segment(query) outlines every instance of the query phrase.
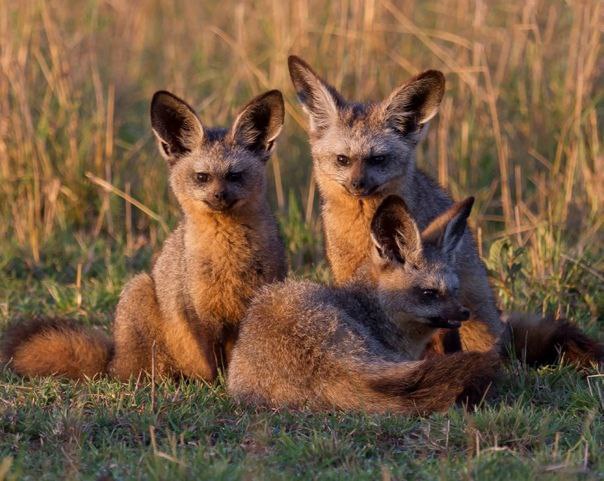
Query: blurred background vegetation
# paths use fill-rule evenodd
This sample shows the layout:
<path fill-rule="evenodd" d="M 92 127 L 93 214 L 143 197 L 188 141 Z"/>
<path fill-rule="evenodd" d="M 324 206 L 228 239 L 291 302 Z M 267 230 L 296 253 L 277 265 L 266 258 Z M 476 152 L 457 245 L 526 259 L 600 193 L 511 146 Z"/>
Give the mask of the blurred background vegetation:
<path fill-rule="evenodd" d="M 477 195 L 477 205 L 472 221 L 495 285 L 505 305 L 528 306 L 570 315 L 577 302 L 589 310 L 592 324 L 602 313 L 604 157 L 602 153 L 602 90 L 601 21 L 603 8 L 601 1 L 407 0 L 309 0 L 209 1 L 199 2 L 166 0 L 0 1 L 0 262 L 4 279 L 26 278 L 41 271 L 58 273 L 79 289 L 85 280 L 94 277 L 95 260 L 109 251 L 114 265 L 123 260 L 143 269 L 179 216 L 177 205 L 168 190 L 167 170 L 154 145 L 148 119 L 148 103 L 155 89 L 168 89 L 191 102 L 207 125 L 229 124 L 239 107 L 252 96 L 271 88 L 283 89 L 287 104 L 286 126 L 269 168 L 271 201 L 279 214 L 288 244 L 292 268 L 299 273 L 325 272 L 317 195 L 312 179 L 304 118 L 289 81 L 286 59 L 291 52 L 302 56 L 350 99 L 380 99 L 415 73 L 428 68 L 442 69 L 447 79 L 446 97 L 419 154 L 419 164 L 457 196 Z"/>

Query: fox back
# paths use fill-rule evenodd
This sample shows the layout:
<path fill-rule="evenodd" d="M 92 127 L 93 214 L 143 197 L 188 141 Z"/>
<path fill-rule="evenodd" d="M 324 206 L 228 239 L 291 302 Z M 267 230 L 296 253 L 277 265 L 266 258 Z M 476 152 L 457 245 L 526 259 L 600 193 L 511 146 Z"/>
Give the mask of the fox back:
<path fill-rule="evenodd" d="M 450 264 L 464 231 L 473 199 L 456 204 L 422 233 L 408 213 L 404 201 L 391 195 L 380 205 L 372 221 L 371 232 L 374 247 L 371 262 L 364 268 L 373 270 L 378 286 L 366 282 L 365 274 L 337 288 L 308 282 L 290 281 L 266 287 L 254 300 L 242 325 L 241 336 L 235 348 L 227 379 L 229 392 L 241 401 L 279 406 L 308 406 L 316 409 L 337 408 L 371 411 L 425 412 L 446 409 L 469 387 L 491 378 L 496 368 L 496 356 L 473 353 L 454 358 L 417 362 L 436 328 L 457 328 L 470 314 L 459 302 L 457 277 Z"/>

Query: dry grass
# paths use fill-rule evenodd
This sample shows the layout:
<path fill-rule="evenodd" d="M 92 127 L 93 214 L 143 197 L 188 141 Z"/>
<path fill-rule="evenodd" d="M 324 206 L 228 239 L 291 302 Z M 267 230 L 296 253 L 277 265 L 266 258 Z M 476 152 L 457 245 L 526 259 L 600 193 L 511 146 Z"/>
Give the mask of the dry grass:
<path fill-rule="evenodd" d="M 429 67 L 444 70 L 449 85 L 443 108 L 424 146 L 420 162 L 456 195 L 479 193 L 481 215 L 474 219 L 489 236 L 514 234 L 514 242 L 531 245 L 531 263 L 545 275 L 551 260 L 551 245 L 562 231 L 569 257 L 580 258 L 586 246 L 594 243 L 602 226 L 603 162 L 597 105 L 602 99 L 602 85 L 597 85 L 597 70 L 602 67 L 600 44 L 602 6 L 598 0 L 574 2 L 539 1 L 515 2 L 474 0 L 400 1 L 381 0 L 325 2 L 308 0 L 243 2 L 136 1 L 96 0 L 87 2 L 45 1 L 3 2 L 0 9 L 0 203 L 3 221 L 0 232 L 27 246 L 32 259 L 38 261 L 43 244 L 57 232 L 75 228 L 120 238 L 141 233 L 156 242 L 160 221 L 126 209 L 124 202 L 89 182 L 83 174 L 89 171 L 122 191 L 132 189 L 132 196 L 163 218 L 171 219 L 176 208 L 166 200 L 165 170 L 152 146 L 147 117 L 147 104 L 154 89 L 167 88 L 191 100 L 208 124 L 228 123 L 236 107 L 253 94 L 276 86 L 287 93 L 289 119 L 273 164 L 275 202 L 285 211 L 290 189 L 304 207 L 304 218 L 314 226 L 316 214 L 301 112 L 294 99 L 285 63 L 287 53 L 298 52 L 350 97 L 365 99 L 382 97 L 409 76 Z"/>

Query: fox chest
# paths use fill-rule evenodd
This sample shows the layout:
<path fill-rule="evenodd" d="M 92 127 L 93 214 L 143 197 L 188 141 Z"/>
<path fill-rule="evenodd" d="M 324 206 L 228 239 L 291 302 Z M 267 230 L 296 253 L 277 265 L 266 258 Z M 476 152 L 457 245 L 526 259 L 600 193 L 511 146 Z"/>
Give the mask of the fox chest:
<path fill-rule="evenodd" d="M 370 223 L 373 212 L 365 212 L 360 209 L 325 209 L 323 213 L 323 224 L 326 243 L 326 254 L 332 270 L 335 282 L 340 284 L 350 279 L 367 260 L 371 252 Z"/>
<path fill-rule="evenodd" d="M 204 319 L 211 319 L 230 324 L 237 323 L 244 315 L 248 304 L 255 292 L 269 280 L 271 269 L 266 264 L 266 258 L 262 243 L 252 235 L 230 235 L 227 240 L 221 236 L 214 236 L 216 243 L 209 248 L 200 243 L 197 247 L 196 255 L 190 256 L 196 260 L 187 263 L 187 267 L 190 271 L 188 291 L 192 303 L 199 316 Z"/>

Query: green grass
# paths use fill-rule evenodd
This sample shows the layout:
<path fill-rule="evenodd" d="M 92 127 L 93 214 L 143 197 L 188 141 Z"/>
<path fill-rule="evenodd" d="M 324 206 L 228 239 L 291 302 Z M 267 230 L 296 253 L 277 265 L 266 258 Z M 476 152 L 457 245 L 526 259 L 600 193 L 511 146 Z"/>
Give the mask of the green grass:
<path fill-rule="evenodd" d="M 161 380 L 155 390 L 154 399 L 149 381 L 133 381 L 126 385 L 106 378 L 77 383 L 52 379 L 23 380 L 6 369 L 0 372 L 0 461 L 0 479 L 144 479 L 155 480 L 200 479 L 349 479 L 476 479 L 525 480 L 536 479 L 601 479 L 604 474 L 604 378 L 594 371 L 587 379 L 565 365 L 533 370 L 516 361 L 507 366 L 491 397 L 469 413 L 461 407 L 425 418 L 390 415 L 370 416 L 337 412 L 319 414 L 246 408 L 236 405 L 227 396 L 222 381 L 212 386 L 199 382 Z M 122 245 L 103 239 L 73 241 L 67 237 L 45 247 L 41 263 L 27 265 L 16 247 L 4 249 L 0 261 L 0 309 L 2 325 L 14 316 L 32 313 L 69 315 L 84 322 L 108 326 L 123 283 L 136 272 L 149 266 L 151 251 L 141 248 L 134 257 L 125 257 Z M 575 302 L 576 320 L 594 334 L 601 330 L 600 319 L 593 320 L 588 303 Z M 500 256 L 509 265 L 508 258 L 497 247 L 491 257 Z M 82 282 L 76 286 L 78 264 L 82 265 Z M 516 274 L 517 289 L 522 289 L 522 274 Z M 326 274 L 321 268 L 311 274 L 323 278 Z M 589 282 L 589 272 L 574 281 Z M 289 246 L 299 247 L 301 240 L 290 240 Z M 304 230 L 286 226 L 285 230 L 291 233 Z"/>

